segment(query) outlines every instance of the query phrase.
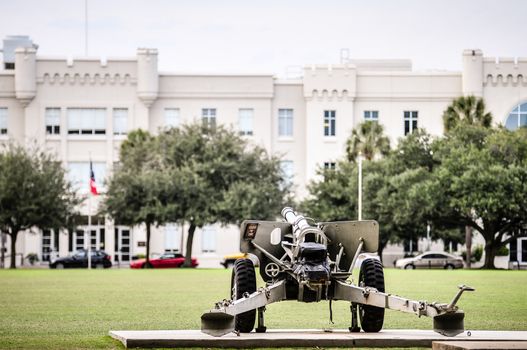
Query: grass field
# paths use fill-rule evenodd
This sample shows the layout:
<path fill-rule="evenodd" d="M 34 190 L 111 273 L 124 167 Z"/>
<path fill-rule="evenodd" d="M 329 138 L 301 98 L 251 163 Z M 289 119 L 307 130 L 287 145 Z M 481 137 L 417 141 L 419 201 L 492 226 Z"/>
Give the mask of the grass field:
<path fill-rule="evenodd" d="M 109 330 L 174 329 L 199 329 L 201 313 L 212 306 L 214 302 L 227 297 L 230 280 L 230 270 L 197 269 L 147 270 L 36 270 L 0 271 L 0 348 L 16 349 L 25 348 L 41 349 L 120 348 L 119 344 L 107 336 Z M 527 271 L 483 271 L 476 270 L 434 271 L 418 270 L 414 271 L 387 269 L 385 273 L 387 292 L 422 300 L 448 302 L 453 296 L 457 285 L 463 283 L 473 286 L 477 291 L 463 296 L 460 303 L 466 314 L 466 329 L 527 330 Z M 328 303 L 306 304 L 291 302 L 269 305 L 266 320 L 268 328 L 326 328 L 329 322 Z M 392 311 L 387 311 L 384 328 L 408 328 L 431 329 L 432 320 Z M 334 328 L 346 328 L 349 324 L 349 303 L 337 302 L 334 306 Z"/>

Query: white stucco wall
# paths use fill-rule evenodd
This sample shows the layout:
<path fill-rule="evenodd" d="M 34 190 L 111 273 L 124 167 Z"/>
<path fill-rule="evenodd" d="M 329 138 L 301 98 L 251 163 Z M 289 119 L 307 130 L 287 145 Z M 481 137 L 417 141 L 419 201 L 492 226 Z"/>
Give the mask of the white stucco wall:
<path fill-rule="evenodd" d="M 220 75 L 157 72 L 157 50 L 139 49 L 136 57 L 101 60 L 40 57 L 33 49 L 17 51 L 18 63 L 15 70 L 0 70 L 0 107 L 8 109 L 8 135 L 0 135 L 0 144 L 12 140 L 25 144 L 36 141 L 58 156 L 64 163 L 93 161 L 105 163 L 107 175 L 111 174 L 114 163 L 118 161 L 120 145 L 125 136 L 113 134 L 113 108 L 128 109 L 127 129 L 141 128 L 155 133 L 165 125 L 165 108 L 178 108 L 181 123 L 200 121 L 202 108 L 215 108 L 218 123 L 237 129 L 240 108 L 248 108 L 254 111 L 253 136 L 245 136 L 249 141 L 293 162 L 295 190 L 299 198 L 306 196 L 306 184 L 315 177 L 316 169 L 325 162 L 338 161 L 344 154 L 346 141 L 353 127 L 362 122 L 365 110 L 379 111 L 379 120 L 394 145 L 404 134 L 403 111 L 418 111 L 418 125 L 434 135 L 442 134 L 442 113 L 453 99 L 464 94 L 483 96 L 496 124 L 503 123 L 511 109 L 519 103 L 527 100 L 527 59 L 500 59 L 484 57 L 480 50 L 465 50 L 461 56 L 462 72 L 429 71 L 413 72 L 410 60 L 356 60 L 344 65 L 306 65 L 302 79 L 277 79 L 270 75 Z M 237 252 L 239 243 L 239 229 L 232 226 L 224 228 L 217 226 L 216 231 L 216 247 L 214 252 L 202 253 L 202 229 L 196 230 L 193 252 L 202 267 L 216 267 L 223 255 Z M 106 135 L 67 135 L 67 108 L 106 108 Z M 45 135 L 45 110 L 50 107 L 61 108 L 61 135 Z M 24 253 L 41 253 L 41 234 L 22 234 L 17 243 L 18 251 Z M 293 109 L 293 136 L 283 137 L 278 136 L 278 109 Z M 323 110 L 336 110 L 336 136 L 324 136 Z M 165 251 L 164 228 L 153 228 L 151 249 L 155 254 Z M 145 249 L 137 244 L 145 240 L 144 227 L 134 227 L 132 231 L 132 254 L 144 253 Z M 114 225 L 107 219 L 105 250 L 114 255 Z M 59 254 L 68 254 L 68 235 L 63 233 L 59 235 Z M 82 210 L 86 215 L 89 207 L 86 203 Z"/>

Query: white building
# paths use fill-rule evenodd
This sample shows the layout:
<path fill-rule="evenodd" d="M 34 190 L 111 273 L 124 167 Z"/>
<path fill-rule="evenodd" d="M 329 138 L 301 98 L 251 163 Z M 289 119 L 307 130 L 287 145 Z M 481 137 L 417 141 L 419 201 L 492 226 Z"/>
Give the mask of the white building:
<path fill-rule="evenodd" d="M 472 94 L 484 98 L 497 123 L 502 123 L 511 128 L 527 124 L 527 59 L 497 58 L 484 57 L 480 50 L 465 50 L 462 55 L 462 71 L 413 71 L 410 60 L 351 60 L 342 64 L 305 66 L 303 77 L 296 79 L 278 79 L 271 75 L 222 75 L 178 74 L 157 71 L 158 52 L 154 49 L 138 49 L 136 57 L 99 59 L 81 58 L 72 60 L 37 56 L 37 51 L 27 38 L 10 38 L 4 40 L 4 63 L 0 75 L 0 142 L 12 140 L 25 144 L 35 139 L 60 158 L 82 193 L 88 193 L 89 159 L 93 161 L 96 178 L 98 182 L 110 175 L 113 167 L 119 160 L 119 146 L 129 130 L 140 128 L 156 133 L 160 128 L 208 118 L 237 129 L 251 141 L 261 145 L 271 152 L 283 154 L 283 168 L 292 178 L 300 196 L 306 196 L 306 184 L 315 177 L 317 167 L 329 166 L 344 155 L 345 142 L 354 126 L 366 119 L 376 120 L 383 125 L 392 142 L 418 127 L 436 135 L 443 133 L 442 113 L 450 102 L 459 95 Z M 145 233 L 142 227 L 122 227 L 102 218 L 94 218 L 91 235 L 93 248 L 106 250 L 116 261 L 127 262 L 132 255 L 145 254 Z M 36 252 L 44 262 L 52 254 L 64 255 L 85 246 L 84 225 L 76 233 L 54 232 L 27 233 L 19 236 L 16 250 L 24 255 Z M 203 266 L 216 266 L 223 255 L 239 251 L 238 229 L 210 226 L 196 231 L 193 252 Z M 186 227 L 169 225 L 156 229 L 152 235 L 151 252 L 182 251 Z M 98 199 L 86 202 L 83 213 L 93 212 Z M 6 48 L 18 46 L 12 55 Z"/>

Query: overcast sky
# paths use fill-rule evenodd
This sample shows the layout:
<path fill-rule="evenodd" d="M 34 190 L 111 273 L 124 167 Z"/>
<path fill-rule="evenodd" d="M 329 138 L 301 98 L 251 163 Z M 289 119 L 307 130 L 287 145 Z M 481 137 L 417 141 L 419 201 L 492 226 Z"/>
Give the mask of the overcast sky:
<path fill-rule="evenodd" d="M 288 66 L 301 66 L 317 63 L 339 63 L 341 48 L 349 48 L 351 58 L 410 58 L 416 70 L 431 69 L 461 70 L 461 51 L 466 48 L 481 48 L 486 56 L 527 57 L 527 1 L 517 0 L 486 1 L 482 0 L 394 0 L 334 1 L 330 0 L 276 1 L 124 0 L 88 0 L 88 36 L 89 56 L 101 57 L 134 56 L 138 47 L 158 48 L 160 70 L 180 72 L 250 72 L 283 75 Z M 84 55 L 85 0 L 0 0 L 0 37 L 18 34 L 29 35 L 39 46 L 39 55 L 79 57 Z"/>

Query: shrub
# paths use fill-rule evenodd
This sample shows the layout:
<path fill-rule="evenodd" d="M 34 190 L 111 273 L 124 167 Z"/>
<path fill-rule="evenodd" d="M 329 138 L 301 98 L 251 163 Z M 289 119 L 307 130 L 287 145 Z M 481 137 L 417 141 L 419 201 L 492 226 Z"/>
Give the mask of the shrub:
<path fill-rule="evenodd" d="M 478 262 L 481 260 L 483 253 L 483 246 L 479 245 L 472 249 L 471 260 L 472 263 L 477 262 Z M 466 260 L 466 251 L 462 251 L 461 254 L 462 257 L 465 262 Z"/>
<path fill-rule="evenodd" d="M 472 255 L 473 259 L 475 262 L 479 262 L 481 260 L 483 253 L 483 246 L 481 245 L 477 245 L 472 251 Z"/>
<path fill-rule="evenodd" d="M 35 253 L 28 253 L 26 257 L 26 258 L 32 266 L 33 265 L 37 262 L 39 261 L 38 255 Z"/>
<path fill-rule="evenodd" d="M 509 249 L 505 246 L 503 246 L 499 248 L 496 254 L 498 256 L 508 256 L 509 254 Z"/>

